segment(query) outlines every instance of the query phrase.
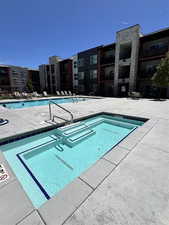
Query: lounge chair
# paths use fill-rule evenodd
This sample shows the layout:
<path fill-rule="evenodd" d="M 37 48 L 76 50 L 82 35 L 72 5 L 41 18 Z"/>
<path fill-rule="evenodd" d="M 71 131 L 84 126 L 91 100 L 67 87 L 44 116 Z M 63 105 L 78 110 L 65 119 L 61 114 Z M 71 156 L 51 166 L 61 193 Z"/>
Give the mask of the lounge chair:
<path fill-rule="evenodd" d="M 137 99 L 141 97 L 141 93 L 139 92 L 128 92 L 128 96 L 132 98 Z"/>
<path fill-rule="evenodd" d="M 62 93 L 60 94 L 64 96 L 65 94 L 63 91 L 59 92 Z"/>
<path fill-rule="evenodd" d="M 66 92 L 68 91 L 64 91 L 65 95 L 67 96 L 70 95 Z"/>
<path fill-rule="evenodd" d="M 71 97 L 73 95 L 71 91 L 68 91 L 68 93 Z"/>
<path fill-rule="evenodd" d="M 40 97 L 41 95 L 36 92 L 33 92 L 32 95 L 34 97 Z"/>
<path fill-rule="evenodd" d="M 56 93 L 59 97 L 61 95 L 59 91 L 56 91 Z"/>
<path fill-rule="evenodd" d="M 46 91 L 43 91 L 43 96 L 45 97 L 49 96 L 48 95 Z"/>
<path fill-rule="evenodd" d="M 23 97 L 22 96 L 18 91 L 16 91 L 13 93 L 14 97 L 19 98 Z"/>

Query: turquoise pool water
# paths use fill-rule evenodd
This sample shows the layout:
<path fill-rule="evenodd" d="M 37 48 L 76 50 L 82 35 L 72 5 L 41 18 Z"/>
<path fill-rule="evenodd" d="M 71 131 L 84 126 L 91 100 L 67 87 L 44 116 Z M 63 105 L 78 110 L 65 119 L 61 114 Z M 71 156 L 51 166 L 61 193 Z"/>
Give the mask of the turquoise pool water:
<path fill-rule="evenodd" d="M 81 101 L 85 101 L 90 99 L 92 98 L 77 98 L 71 97 L 73 98 L 60 98 L 46 99 L 36 100 L 24 101 L 10 102 L 4 103 L 0 103 L 0 107 L 1 106 L 12 109 L 24 108 L 36 106 L 48 105 L 50 100 L 51 100 L 57 103 L 58 104 L 73 102 Z"/>
<path fill-rule="evenodd" d="M 144 123 L 140 121 L 126 119 L 122 117 L 102 115 L 102 116 L 93 117 L 69 126 L 59 128 L 7 144 L 0 147 L 4 154 L 27 194 L 32 201 L 35 207 L 39 207 L 50 198 L 55 195 L 74 179 L 91 166 L 107 152 L 115 146 L 135 129 Z"/>

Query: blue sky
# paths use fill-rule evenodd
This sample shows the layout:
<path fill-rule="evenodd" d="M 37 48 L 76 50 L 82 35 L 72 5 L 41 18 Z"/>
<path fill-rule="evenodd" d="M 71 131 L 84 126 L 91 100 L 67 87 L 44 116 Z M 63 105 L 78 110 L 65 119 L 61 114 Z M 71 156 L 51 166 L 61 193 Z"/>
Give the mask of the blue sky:
<path fill-rule="evenodd" d="M 63 0 L 6 0 L 1 2 L 0 25 L 0 63 L 17 65 L 29 67 L 38 67 L 39 64 L 48 63 L 48 56 L 57 55 L 66 58 L 80 51 L 104 44 L 108 44 L 115 41 L 115 32 L 121 29 L 136 24 L 140 24 L 144 34 L 163 28 L 169 27 L 169 0 L 143 0 L 139 1 L 135 0 Z"/>

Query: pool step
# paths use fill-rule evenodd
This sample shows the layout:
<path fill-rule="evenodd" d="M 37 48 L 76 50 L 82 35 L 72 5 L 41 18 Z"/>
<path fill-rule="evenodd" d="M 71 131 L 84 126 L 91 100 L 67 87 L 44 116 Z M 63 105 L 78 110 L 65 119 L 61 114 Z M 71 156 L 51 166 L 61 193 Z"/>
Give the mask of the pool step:
<path fill-rule="evenodd" d="M 64 140 L 65 141 L 65 145 L 66 144 L 70 147 L 72 147 L 79 143 L 83 140 L 95 134 L 96 132 L 90 129 L 85 129 L 87 130 L 84 130 Z"/>
<path fill-rule="evenodd" d="M 75 130 L 73 129 L 77 128 L 82 125 L 82 122 L 78 122 L 76 123 L 67 125 L 63 127 L 57 128 L 57 133 L 59 134 L 63 134 L 63 133 L 71 130 L 71 129 Z"/>
<path fill-rule="evenodd" d="M 85 130 L 91 129 L 89 127 L 84 124 L 79 124 L 79 126 L 72 127 L 68 129 L 61 131 L 58 132 L 57 130 L 57 134 L 61 135 L 63 137 L 69 137 Z"/>

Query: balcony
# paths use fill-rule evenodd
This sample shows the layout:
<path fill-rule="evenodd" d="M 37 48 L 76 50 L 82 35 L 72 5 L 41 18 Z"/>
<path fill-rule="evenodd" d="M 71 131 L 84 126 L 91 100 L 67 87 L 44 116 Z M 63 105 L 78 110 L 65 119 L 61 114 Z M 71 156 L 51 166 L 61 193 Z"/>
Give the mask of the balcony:
<path fill-rule="evenodd" d="M 166 45 L 160 48 L 157 47 L 145 49 L 140 55 L 140 58 L 152 57 L 156 56 L 165 55 L 169 49 L 168 45 Z"/>
<path fill-rule="evenodd" d="M 102 80 L 100 81 L 107 80 L 114 80 L 114 73 L 104 74 L 106 73 L 101 73 L 100 79 Z"/>
<path fill-rule="evenodd" d="M 130 77 L 130 66 L 120 66 L 119 69 L 119 79 L 125 79 Z"/>
<path fill-rule="evenodd" d="M 100 60 L 100 64 L 114 64 L 115 62 L 115 56 L 113 55 L 114 56 L 105 57 L 101 57 Z"/>
<path fill-rule="evenodd" d="M 122 66 L 127 66 L 131 64 L 131 58 L 127 58 L 125 59 L 120 59 L 119 64 Z"/>
<path fill-rule="evenodd" d="M 146 70 L 148 69 L 141 69 L 139 73 L 139 78 L 150 78 L 154 75 L 156 71 L 156 67 L 153 67 L 153 68 Z"/>

